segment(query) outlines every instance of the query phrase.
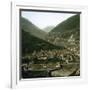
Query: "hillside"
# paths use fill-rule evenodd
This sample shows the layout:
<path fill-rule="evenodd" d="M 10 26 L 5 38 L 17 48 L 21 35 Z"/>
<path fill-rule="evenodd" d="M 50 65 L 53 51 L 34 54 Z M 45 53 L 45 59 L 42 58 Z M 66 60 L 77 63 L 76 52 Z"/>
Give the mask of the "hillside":
<path fill-rule="evenodd" d="M 53 45 L 61 46 L 65 46 L 65 48 L 68 44 L 69 46 L 71 42 L 72 45 L 72 43 L 75 44 L 79 44 L 80 36 L 80 15 L 75 15 L 71 17 L 59 24 L 53 29 L 48 33 L 47 39 L 49 42 L 55 44 Z"/>
<path fill-rule="evenodd" d="M 22 32 L 22 54 L 32 53 L 35 49 L 35 51 L 40 51 L 41 49 L 46 50 L 59 49 L 62 47 L 53 46 L 55 45 L 51 44 L 50 43 L 45 41 L 41 39 L 31 35 L 27 32 L 26 33 L 23 29 Z"/>
<path fill-rule="evenodd" d="M 61 32 L 61 33 L 65 32 L 69 30 L 75 30 L 75 28 L 79 28 L 80 26 L 80 15 L 75 15 L 71 17 L 61 23 L 54 28 L 51 32 Z"/>
<path fill-rule="evenodd" d="M 42 39 L 45 39 L 47 33 L 41 30 L 36 26 L 26 19 L 22 17 L 21 17 L 20 21 L 21 23 L 20 27 L 21 25 L 21 31 L 22 29 L 27 32 L 28 32 L 32 35 Z"/>

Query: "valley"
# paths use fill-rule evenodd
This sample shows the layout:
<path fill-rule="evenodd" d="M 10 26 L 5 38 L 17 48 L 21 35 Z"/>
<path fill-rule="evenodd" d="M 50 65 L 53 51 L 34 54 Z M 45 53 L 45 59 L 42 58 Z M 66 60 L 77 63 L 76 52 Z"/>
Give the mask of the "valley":
<path fill-rule="evenodd" d="M 19 77 L 24 78 L 33 78 L 50 77 L 59 77 L 80 76 L 80 15 L 76 15 L 71 17 L 54 27 L 49 27 L 50 29 L 52 28 L 52 30 L 47 30 L 48 32 L 43 31 L 26 19 L 25 19 L 21 17 L 21 53 L 21 60 L 20 62 L 21 76 Z M 47 28 L 44 29 L 48 29 L 48 27 Z"/>

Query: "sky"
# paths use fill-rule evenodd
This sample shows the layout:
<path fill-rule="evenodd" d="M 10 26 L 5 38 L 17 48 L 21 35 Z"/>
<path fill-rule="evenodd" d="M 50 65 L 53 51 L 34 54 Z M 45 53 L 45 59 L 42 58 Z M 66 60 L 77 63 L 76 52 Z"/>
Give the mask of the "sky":
<path fill-rule="evenodd" d="M 35 25 L 41 29 L 44 30 L 44 28 L 46 28 L 48 26 L 55 26 L 62 22 L 63 21 L 72 16 L 76 14 L 68 13 L 59 13 L 47 12 L 43 12 L 29 11 L 22 11 L 21 14 L 21 16 L 27 19 Z"/>

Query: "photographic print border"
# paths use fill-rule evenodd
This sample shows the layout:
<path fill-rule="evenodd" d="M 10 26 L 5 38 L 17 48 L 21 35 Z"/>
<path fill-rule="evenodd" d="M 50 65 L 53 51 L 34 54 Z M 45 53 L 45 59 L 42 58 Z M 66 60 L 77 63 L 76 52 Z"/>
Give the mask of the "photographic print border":
<path fill-rule="evenodd" d="M 87 46 L 87 39 L 86 41 L 87 33 L 86 35 L 87 27 L 87 7 L 85 6 L 81 6 L 65 5 L 61 5 L 57 4 L 57 5 L 41 3 L 37 5 L 37 3 L 28 3 L 22 2 L 24 3 L 20 2 L 12 2 L 11 5 L 11 47 L 12 45 L 11 50 L 11 55 L 12 53 L 11 58 L 11 87 L 13 88 L 18 87 L 16 88 L 21 87 L 29 87 L 38 86 L 53 85 L 58 81 L 60 85 L 65 84 L 72 84 L 72 83 L 74 84 L 87 82 L 87 61 L 86 57 L 87 57 L 86 51 L 87 47 L 86 44 Z M 32 78 L 28 79 L 22 79 L 18 78 L 20 77 L 20 19 L 19 15 L 20 13 L 20 9 L 27 9 L 38 10 L 42 10 L 46 11 L 48 10 L 54 12 L 52 11 L 73 12 L 81 12 L 80 19 L 80 69 L 81 73 L 80 71 L 80 76 L 76 77 L 75 76 L 71 77 L 60 77 L 46 78 L 30 79 Z"/>

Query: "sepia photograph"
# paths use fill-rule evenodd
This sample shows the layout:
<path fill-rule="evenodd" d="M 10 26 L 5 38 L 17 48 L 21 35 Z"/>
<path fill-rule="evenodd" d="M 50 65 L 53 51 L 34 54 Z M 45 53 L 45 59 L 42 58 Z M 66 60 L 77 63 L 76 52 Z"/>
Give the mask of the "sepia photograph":
<path fill-rule="evenodd" d="M 58 77 L 67 77 L 76 76 L 80 76 L 80 12 L 59 11 L 45 10 L 40 10 L 24 9 L 20 9 L 20 16 L 19 14 L 20 22 L 20 78 L 22 79 L 39 78 Z"/>

